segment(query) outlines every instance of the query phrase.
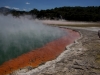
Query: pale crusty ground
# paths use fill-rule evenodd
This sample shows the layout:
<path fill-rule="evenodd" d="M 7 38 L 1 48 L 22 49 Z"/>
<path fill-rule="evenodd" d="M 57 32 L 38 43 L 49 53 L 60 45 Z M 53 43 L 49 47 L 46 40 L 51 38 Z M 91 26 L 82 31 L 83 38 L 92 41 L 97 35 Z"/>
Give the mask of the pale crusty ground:
<path fill-rule="evenodd" d="M 58 25 L 56 24 L 65 25 L 78 25 L 85 24 L 83 25 L 88 24 L 96 24 L 93 22 L 83 22 L 79 21 L 81 22 L 75 21 L 71 21 L 59 20 L 37 20 L 45 24 L 52 24 L 56 25 L 54 24 Z"/>

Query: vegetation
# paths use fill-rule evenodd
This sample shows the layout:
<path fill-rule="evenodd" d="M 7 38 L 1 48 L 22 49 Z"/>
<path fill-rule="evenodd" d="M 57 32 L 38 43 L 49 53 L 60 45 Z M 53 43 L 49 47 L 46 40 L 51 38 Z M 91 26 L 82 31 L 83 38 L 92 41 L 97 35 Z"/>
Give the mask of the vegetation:
<path fill-rule="evenodd" d="M 57 7 L 53 9 L 42 10 L 34 9 L 28 12 L 24 11 L 18 11 L 14 10 L 11 12 L 13 15 L 14 16 L 18 16 L 26 14 L 32 15 L 34 17 L 35 14 L 35 18 L 42 19 L 57 19 L 55 20 L 62 19 L 69 20 L 74 21 L 72 20 L 77 21 L 100 21 L 100 6 L 95 6 L 97 7 L 92 6 L 84 7 L 76 6 L 78 7 L 61 7 L 57 8 Z"/>

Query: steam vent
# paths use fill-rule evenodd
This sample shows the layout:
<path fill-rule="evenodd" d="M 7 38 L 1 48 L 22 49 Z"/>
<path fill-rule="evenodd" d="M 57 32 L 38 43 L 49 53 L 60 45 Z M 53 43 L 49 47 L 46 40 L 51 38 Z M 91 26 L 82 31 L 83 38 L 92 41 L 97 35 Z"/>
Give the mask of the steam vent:
<path fill-rule="evenodd" d="M 24 68 L 25 67 L 32 66 L 33 68 L 37 67 L 42 64 L 46 62 L 47 61 L 49 61 L 55 59 L 59 54 L 60 56 L 60 53 L 64 51 L 66 46 L 70 44 L 75 41 L 75 39 L 79 38 L 80 37 L 79 33 L 69 29 L 63 29 L 66 33 L 65 35 L 59 38 L 49 42 L 43 46 L 39 48 L 34 49 L 36 50 L 31 50 L 31 51 L 21 55 L 16 58 L 10 60 L 3 63 L 0 67 L 0 75 L 10 74 L 12 72 L 18 69 Z"/>

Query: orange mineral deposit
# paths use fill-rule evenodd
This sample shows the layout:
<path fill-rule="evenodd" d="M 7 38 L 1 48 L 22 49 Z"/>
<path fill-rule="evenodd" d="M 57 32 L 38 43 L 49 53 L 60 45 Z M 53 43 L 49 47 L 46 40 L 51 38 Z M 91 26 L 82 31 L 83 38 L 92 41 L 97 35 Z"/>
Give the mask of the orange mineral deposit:
<path fill-rule="evenodd" d="M 40 48 L 33 50 L 18 57 L 14 59 L 12 59 L 6 62 L 2 65 L 0 67 L 0 75 L 3 75 L 8 74 L 18 69 L 23 68 L 28 66 L 37 67 L 42 63 L 46 63 L 44 62 L 49 61 L 55 59 L 59 54 L 60 56 L 60 53 L 64 51 L 66 46 L 70 44 L 76 40 L 76 39 L 80 37 L 79 33 L 72 30 L 66 29 L 65 28 L 66 34 L 66 35 L 60 38 L 55 40 L 48 43 L 44 46 Z"/>

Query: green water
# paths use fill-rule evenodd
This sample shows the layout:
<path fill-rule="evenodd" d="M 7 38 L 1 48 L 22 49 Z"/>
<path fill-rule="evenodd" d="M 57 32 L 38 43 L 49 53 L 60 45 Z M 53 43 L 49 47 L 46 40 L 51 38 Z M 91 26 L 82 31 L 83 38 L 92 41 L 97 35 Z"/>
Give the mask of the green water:
<path fill-rule="evenodd" d="M 53 27 L 42 24 L 39 20 L 39 22 L 35 20 L 31 19 L 30 20 L 31 16 L 21 16 L 17 18 L 14 17 L 10 15 L 6 16 L 2 15 L 0 15 L 0 64 L 1 66 L 4 62 L 17 57 L 21 55 L 37 48 L 39 48 L 43 46 L 47 43 L 61 37 L 61 36 L 65 35 L 64 31 L 60 29 L 57 27 Z"/>
<path fill-rule="evenodd" d="M 16 34 L 11 34 L 6 36 L 8 37 L 3 37 L 5 36 L 1 34 L 0 39 L 0 65 L 4 63 L 4 62 L 9 60 L 13 58 L 15 58 L 22 54 L 26 53 L 34 49 L 39 48 L 43 46 L 47 43 L 56 39 L 59 38 L 65 34 L 60 35 L 56 34 L 55 33 L 55 37 L 54 34 L 47 35 L 44 33 L 42 33 L 39 35 L 34 34 L 34 33 L 35 32 L 31 33 L 31 36 L 24 33 L 20 33 L 15 35 Z"/>

